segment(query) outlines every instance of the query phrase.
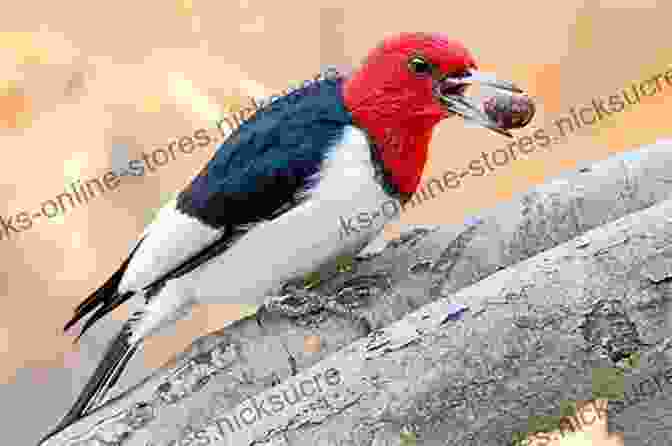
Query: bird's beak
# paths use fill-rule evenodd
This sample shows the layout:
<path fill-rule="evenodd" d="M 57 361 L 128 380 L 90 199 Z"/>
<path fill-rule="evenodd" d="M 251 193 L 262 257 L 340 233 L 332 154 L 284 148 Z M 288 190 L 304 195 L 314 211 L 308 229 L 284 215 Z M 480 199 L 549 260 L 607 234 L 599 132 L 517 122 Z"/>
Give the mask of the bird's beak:
<path fill-rule="evenodd" d="M 510 82 L 496 79 L 492 74 L 482 73 L 475 70 L 470 70 L 466 75 L 459 77 L 445 77 L 435 82 L 435 93 L 438 99 L 449 112 L 457 114 L 467 121 L 472 122 L 501 134 L 512 138 L 513 136 L 509 131 L 501 127 L 484 113 L 478 103 L 472 99 L 463 95 L 468 86 L 474 83 L 479 83 L 484 86 L 515 93 L 522 93 L 523 91 Z"/>

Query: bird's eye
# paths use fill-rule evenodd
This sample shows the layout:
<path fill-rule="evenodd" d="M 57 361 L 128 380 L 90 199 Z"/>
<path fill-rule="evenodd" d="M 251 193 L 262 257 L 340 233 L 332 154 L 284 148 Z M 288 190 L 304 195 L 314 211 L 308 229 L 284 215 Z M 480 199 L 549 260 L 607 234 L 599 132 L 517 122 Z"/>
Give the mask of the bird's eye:
<path fill-rule="evenodd" d="M 423 58 L 418 56 L 414 56 L 409 60 L 408 65 L 409 69 L 414 73 L 419 74 L 426 74 L 431 73 L 432 67 L 430 63 Z"/>

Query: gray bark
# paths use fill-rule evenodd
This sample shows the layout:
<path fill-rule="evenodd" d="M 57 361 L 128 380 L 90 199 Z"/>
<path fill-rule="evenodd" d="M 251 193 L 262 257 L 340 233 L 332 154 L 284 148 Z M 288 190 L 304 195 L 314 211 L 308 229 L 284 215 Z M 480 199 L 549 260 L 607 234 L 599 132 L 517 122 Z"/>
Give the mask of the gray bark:
<path fill-rule="evenodd" d="M 660 365 L 660 356 L 667 346 L 663 333 L 670 328 L 666 310 L 666 256 L 654 256 L 668 244 L 670 202 L 632 214 L 671 197 L 672 141 L 640 149 L 638 159 L 625 161 L 616 157 L 549 182 L 459 226 L 413 231 L 375 255 L 354 261 L 353 270 L 324 282 L 317 291 L 353 305 L 353 320 L 324 312 L 297 319 L 275 314 L 264 320 L 264 330 L 250 317 L 195 341 L 190 348 L 135 387 L 47 441 L 43 446 L 116 444 L 131 445 L 209 444 L 193 438 L 204 427 L 210 436 L 228 437 L 229 432 L 213 421 L 239 412 L 256 395 L 258 400 L 334 366 L 341 374 L 340 396 L 321 394 L 321 405 L 312 397 L 236 432 L 234 436 L 214 444 L 250 445 L 254 439 L 286 437 L 287 444 L 362 445 L 382 446 L 385 441 L 399 441 L 399 429 L 405 426 L 414 431 L 421 444 L 446 444 L 477 437 L 476 444 L 499 444 L 495 438 L 510 438 L 512 430 L 525 430 L 526 415 L 521 414 L 529 394 L 545 395 L 533 413 L 557 409 L 559 399 L 584 399 L 590 388 L 590 372 L 597 362 L 606 368 L 619 353 L 635 349 L 647 354 L 648 361 Z M 442 323 L 450 301 L 469 306 L 461 321 Z M 320 335 L 320 351 L 312 354 L 304 349 L 305 336 Z M 298 376 L 288 379 L 290 369 L 281 338 L 297 360 Z M 382 336 L 398 348 L 374 350 L 370 347 Z M 614 318 L 628 326 L 637 329 L 614 329 Z M 568 241 L 597 227 L 586 239 Z M 615 316 L 603 316 L 606 306 Z"/>

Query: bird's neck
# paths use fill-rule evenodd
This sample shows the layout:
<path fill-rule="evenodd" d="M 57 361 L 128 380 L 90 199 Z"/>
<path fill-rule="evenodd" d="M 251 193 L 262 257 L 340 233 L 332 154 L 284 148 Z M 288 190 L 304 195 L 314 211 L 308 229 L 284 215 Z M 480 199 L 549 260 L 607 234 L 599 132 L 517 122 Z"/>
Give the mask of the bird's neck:
<path fill-rule="evenodd" d="M 419 185 L 428 155 L 428 149 L 432 134 L 432 128 L 427 129 L 419 125 L 414 128 L 407 125 L 396 127 L 388 127 L 375 122 L 364 123 L 362 119 L 355 117 L 355 122 L 360 122 L 369 133 L 375 144 L 374 150 L 377 150 L 377 155 L 382 163 L 388 177 L 395 187 L 404 195 L 411 195 L 415 193 Z"/>
<path fill-rule="evenodd" d="M 435 117 L 424 115 L 412 115 L 413 111 L 394 105 L 395 98 L 377 92 L 368 86 L 366 80 L 355 77 L 347 79 L 344 83 L 342 92 L 345 107 L 350 111 L 354 123 L 366 131 L 374 142 L 378 157 L 382 163 L 387 175 L 388 181 L 403 195 L 409 196 L 416 192 L 427 160 L 429 147 L 434 127 L 441 120 Z"/>

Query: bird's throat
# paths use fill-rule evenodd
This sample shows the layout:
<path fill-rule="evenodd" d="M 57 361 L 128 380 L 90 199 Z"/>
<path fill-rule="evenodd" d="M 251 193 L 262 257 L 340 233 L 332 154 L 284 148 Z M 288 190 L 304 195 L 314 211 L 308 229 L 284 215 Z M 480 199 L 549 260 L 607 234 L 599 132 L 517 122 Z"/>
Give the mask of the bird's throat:
<path fill-rule="evenodd" d="M 421 180 L 422 175 L 428 156 L 429 145 L 431 140 L 433 127 L 422 121 L 409 121 L 404 124 L 393 123 L 363 114 L 359 115 L 353 112 L 353 121 L 367 131 L 374 143 L 378 158 L 382 164 L 388 181 L 404 196 L 409 196 L 415 193 Z"/>
<path fill-rule="evenodd" d="M 427 159 L 429 146 L 432 134 L 432 128 L 425 128 L 418 125 L 414 127 L 382 128 L 370 129 L 378 150 L 378 154 L 391 180 L 402 194 L 409 195 L 415 193 L 420 182 Z"/>
<path fill-rule="evenodd" d="M 373 88 L 364 88 L 368 84 L 363 80 L 357 77 L 346 80 L 343 90 L 344 105 L 350 111 L 354 123 L 367 132 L 375 144 L 378 158 L 383 164 L 387 179 L 402 195 L 411 195 L 416 192 L 428 157 L 428 150 L 434 128 L 441 120 L 440 116 L 424 115 L 414 115 L 414 110 L 408 110 L 392 97 L 378 92 Z"/>

